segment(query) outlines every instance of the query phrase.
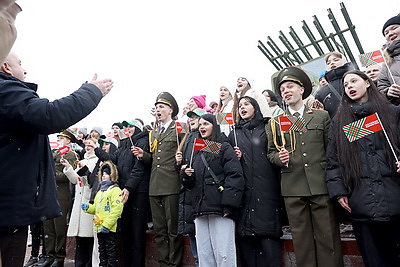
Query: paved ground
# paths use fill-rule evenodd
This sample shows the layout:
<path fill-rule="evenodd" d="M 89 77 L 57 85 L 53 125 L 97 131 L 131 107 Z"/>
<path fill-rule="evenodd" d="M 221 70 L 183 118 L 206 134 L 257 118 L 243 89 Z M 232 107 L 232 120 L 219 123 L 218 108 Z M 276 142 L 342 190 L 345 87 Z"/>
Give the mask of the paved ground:
<path fill-rule="evenodd" d="M 29 233 L 28 238 L 27 247 L 25 255 L 25 262 L 23 263 L 26 263 L 29 259 L 31 255 L 31 245 L 30 247 L 31 241 L 31 236 Z M 64 267 L 74 267 L 75 265 L 73 260 L 67 259 L 64 264 Z M 41 248 L 40 247 L 39 253 L 41 252 Z"/>

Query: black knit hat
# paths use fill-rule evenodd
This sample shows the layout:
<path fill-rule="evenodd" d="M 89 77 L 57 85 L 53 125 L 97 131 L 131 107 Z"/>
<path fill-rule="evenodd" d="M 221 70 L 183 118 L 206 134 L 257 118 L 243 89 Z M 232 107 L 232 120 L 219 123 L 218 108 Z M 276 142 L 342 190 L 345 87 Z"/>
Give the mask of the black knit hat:
<path fill-rule="evenodd" d="M 103 167 L 102 170 L 103 174 L 104 172 L 108 174 L 109 176 L 111 173 L 111 169 L 107 166 Z"/>
<path fill-rule="evenodd" d="M 391 18 L 384 24 L 382 30 L 382 34 L 385 35 L 384 32 L 387 27 L 393 25 L 400 25 L 400 14 L 398 14 L 398 15 Z"/>
<path fill-rule="evenodd" d="M 122 124 L 123 123 L 117 122 L 116 122 L 112 124 L 112 128 L 114 126 L 120 127 L 118 128 L 123 129 L 124 128 Z"/>

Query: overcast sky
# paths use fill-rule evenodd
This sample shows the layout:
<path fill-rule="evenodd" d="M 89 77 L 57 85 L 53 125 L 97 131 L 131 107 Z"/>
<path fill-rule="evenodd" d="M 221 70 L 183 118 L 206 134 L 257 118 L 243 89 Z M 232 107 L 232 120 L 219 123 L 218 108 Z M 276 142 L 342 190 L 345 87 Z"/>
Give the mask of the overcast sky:
<path fill-rule="evenodd" d="M 334 32 L 327 16 L 330 7 L 338 21 L 343 21 L 339 3 L 344 2 L 366 53 L 379 49 L 385 41 L 381 33 L 382 26 L 386 20 L 400 12 L 398 0 L 385 0 L 374 2 L 374 6 L 359 1 L 313 0 L 260 1 L 212 0 L 195 1 L 185 0 L 178 1 L 170 0 L 141 1 L 125 0 L 18 0 L 23 10 L 17 18 L 18 37 L 13 49 L 20 57 L 23 65 L 28 72 L 27 81 L 39 83 L 39 96 L 52 100 L 65 96 L 77 89 L 96 72 L 100 78 L 111 78 L 115 81 L 113 90 L 87 118 L 79 122 L 76 126 L 101 126 L 109 128 L 113 122 L 127 120 L 138 117 L 149 123 L 152 119 L 150 112 L 156 97 L 162 91 L 168 91 L 174 95 L 181 109 L 192 95 L 207 94 L 207 103 L 218 98 L 219 87 L 225 85 L 233 92 L 238 76 L 244 76 L 253 81 L 254 88 L 259 91 L 270 88 L 270 77 L 276 70 L 257 47 L 258 40 L 265 42 L 268 35 L 278 43 L 278 33 L 281 29 L 289 38 L 288 27 L 292 26 L 300 34 L 303 19 L 313 29 L 313 15 L 317 16 L 327 32 Z M 341 22 L 342 29 L 347 26 Z"/>

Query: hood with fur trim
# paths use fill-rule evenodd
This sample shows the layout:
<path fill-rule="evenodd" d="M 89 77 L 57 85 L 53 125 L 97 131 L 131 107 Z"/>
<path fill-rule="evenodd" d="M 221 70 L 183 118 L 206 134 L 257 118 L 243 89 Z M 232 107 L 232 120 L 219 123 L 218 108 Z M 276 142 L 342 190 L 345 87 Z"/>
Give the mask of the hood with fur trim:
<path fill-rule="evenodd" d="M 108 168 L 111 170 L 110 177 L 112 182 L 114 183 L 118 183 L 118 173 L 116 165 L 110 161 L 104 161 L 99 168 L 98 176 L 100 181 L 101 181 L 101 179 L 103 171 L 104 168 Z"/>

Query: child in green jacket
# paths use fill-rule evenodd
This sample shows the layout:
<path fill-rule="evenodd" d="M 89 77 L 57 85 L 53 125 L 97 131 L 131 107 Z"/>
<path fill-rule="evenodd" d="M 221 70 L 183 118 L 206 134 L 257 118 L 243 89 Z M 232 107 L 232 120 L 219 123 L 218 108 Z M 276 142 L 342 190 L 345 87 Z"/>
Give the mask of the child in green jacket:
<path fill-rule="evenodd" d="M 118 175 L 116 167 L 111 161 L 105 161 L 99 169 L 99 173 L 98 175 L 101 181 L 100 185 L 100 189 L 97 193 L 94 200 L 94 204 L 82 203 L 82 209 L 86 212 L 94 215 L 94 230 L 98 238 L 99 248 L 100 266 L 118 266 L 118 240 L 116 232 L 117 228 L 117 221 L 121 216 L 123 210 L 123 206 L 121 194 L 121 190 L 118 186 Z"/>

